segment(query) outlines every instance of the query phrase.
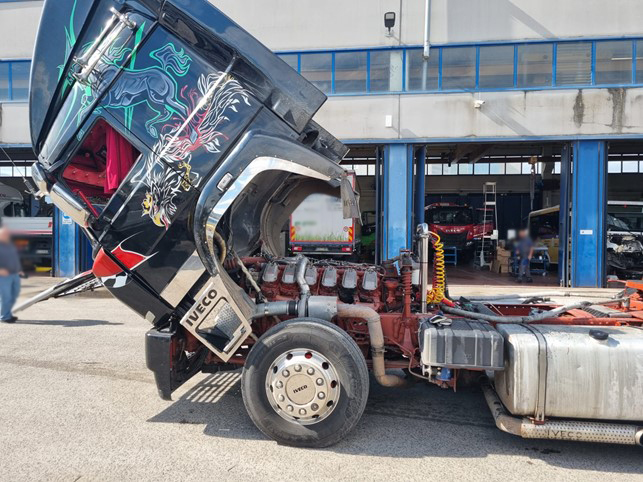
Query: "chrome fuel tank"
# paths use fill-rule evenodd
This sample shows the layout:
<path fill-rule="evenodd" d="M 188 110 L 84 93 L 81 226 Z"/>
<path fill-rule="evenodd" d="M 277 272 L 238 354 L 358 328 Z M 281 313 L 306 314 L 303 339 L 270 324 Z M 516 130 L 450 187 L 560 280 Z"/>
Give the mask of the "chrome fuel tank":
<path fill-rule="evenodd" d="M 495 388 L 503 403 L 513 415 L 579 418 L 605 420 L 643 421 L 643 329 L 632 327 L 604 327 L 549 325 L 509 325 L 499 325 L 498 330 L 505 339 L 505 370 L 495 373 Z"/>

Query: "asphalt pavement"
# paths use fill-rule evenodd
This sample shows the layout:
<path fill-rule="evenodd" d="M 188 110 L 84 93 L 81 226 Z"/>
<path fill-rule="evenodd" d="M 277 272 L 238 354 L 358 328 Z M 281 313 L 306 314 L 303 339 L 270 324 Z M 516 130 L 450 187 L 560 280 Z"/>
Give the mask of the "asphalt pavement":
<path fill-rule="evenodd" d="M 321 450 L 298 449 L 282 446 L 262 436 L 246 414 L 241 397 L 238 372 L 196 376 L 174 394 L 174 402 L 163 401 L 157 396 L 152 374 L 144 366 L 144 334 L 150 325 L 114 299 L 99 294 L 46 301 L 25 311 L 15 325 L 0 324 L 0 481 L 43 480 L 83 481 L 88 480 L 412 480 L 616 480 L 643 481 L 643 448 L 522 439 L 497 431 L 480 391 L 466 388 L 455 393 L 422 383 L 405 390 L 384 389 L 373 382 L 366 411 L 356 430 L 336 446 Z M 25 281 L 25 297 L 52 281 L 34 278 Z"/>

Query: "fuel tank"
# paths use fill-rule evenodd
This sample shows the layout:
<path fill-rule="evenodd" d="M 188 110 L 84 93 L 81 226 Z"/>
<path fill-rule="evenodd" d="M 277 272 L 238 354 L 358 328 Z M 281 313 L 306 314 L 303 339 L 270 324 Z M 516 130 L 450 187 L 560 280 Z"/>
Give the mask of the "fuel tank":
<path fill-rule="evenodd" d="M 497 393 L 505 406 L 513 415 L 536 416 L 541 410 L 546 417 L 578 418 L 600 420 L 643 421 L 643 329 L 635 327 L 604 327 L 549 325 L 523 325 L 507 324 L 497 327 L 505 339 L 505 370 L 495 372 L 495 384 Z"/>

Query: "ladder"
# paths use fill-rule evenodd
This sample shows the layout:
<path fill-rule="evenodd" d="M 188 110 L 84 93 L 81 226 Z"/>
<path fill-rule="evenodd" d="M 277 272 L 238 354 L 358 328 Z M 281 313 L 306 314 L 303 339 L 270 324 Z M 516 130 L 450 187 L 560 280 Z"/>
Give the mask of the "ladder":
<path fill-rule="evenodd" d="M 480 270 L 488 266 L 490 270 L 494 255 L 494 245 L 497 240 L 497 197 L 496 182 L 485 182 L 483 186 L 483 226 L 486 226 L 493 221 L 493 229 L 490 233 L 485 229 L 482 234 L 479 245 L 476 250 L 474 260 L 474 266 Z"/>
<path fill-rule="evenodd" d="M 455 267 L 458 263 L 457 248 L 455 247 L 445 246 L 444 249 L 444 256 L 445 264 L 454 265 Z"/>

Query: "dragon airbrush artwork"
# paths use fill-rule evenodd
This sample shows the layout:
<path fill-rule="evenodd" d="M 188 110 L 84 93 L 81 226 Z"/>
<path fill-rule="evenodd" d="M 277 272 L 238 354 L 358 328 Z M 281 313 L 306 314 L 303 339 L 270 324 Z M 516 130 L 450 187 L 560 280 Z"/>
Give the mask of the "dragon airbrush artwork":
<path fill-rule="evenodd" d="M 358 199 L 340 162 L 348 149 L 312 119 L 327 97 L 206 0 L 46 0 L 32 66 L 30 112 L 32 143 L 39 160 L 31 169 L 41 195 L 46 195 L 82 228 L 94 247 L 93 275 L 117 298 L 152 324 L 145 338 L 147 362 L 163 399 L 198 372 L 242 369 L 242 395 L 249 415 L 260 430 L 282 443 L 307 447 L 327 446 L 340 440 L 358 423 L 367 402 L 370 370 L 378 383 L 390 387 L 405 386 L 413 378 L 451 389 L 468 381 L 480 382 L 500 429 L 522 436 L 640 444 L 643 433 L 643 285 L 632 281 L 622 296 L 605 304 L 585 303 L 559 307 L 546 303 L 485 303 L 471 299 L 451 300 L 446 289 L 441 241 L 425 224 L 418 226 L 414 250 L 403 250 L 395 258 L 376 265 L 285 255 L 283 238 L 291 213 L 311 193 L 337 194 L 342 200 L 345 217 L 359 218 Z M 609 373 L 609 388 L 591 373 Z M 431 244 L 436 260 L 428 259 Z M 493 383 L 484 375 L 493 371 Z"/>

